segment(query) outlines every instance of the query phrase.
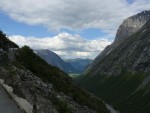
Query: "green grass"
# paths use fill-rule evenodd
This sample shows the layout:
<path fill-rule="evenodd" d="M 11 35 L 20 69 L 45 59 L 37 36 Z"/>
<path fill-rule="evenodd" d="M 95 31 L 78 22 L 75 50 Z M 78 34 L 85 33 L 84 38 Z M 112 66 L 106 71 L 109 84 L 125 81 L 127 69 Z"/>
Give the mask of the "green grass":
<path fill-rule="evenodd" d="M 114 106 L 114 108 L 115 108 L 122 112 L 129 113 L 150 113 L 150 103 L 149 105 L 150 97 L 150 93 L 146 93 L 146 89 L 139 90 L 136 92 L 135 92 L 136 90 L 143 81 L 146 76 L 145 74 L 139 73 L 134 74 L 125 72 L 122 72 L 122 74 L 117 76 L 111 76 L 109 77 L 105 75 L 98 75 L 94 77 L 89 78 L 89 77 L 86 78 L 81 80 L 80 82 L 84 87 L 97 96 L 101 98 L 108 103 Z"/>
<path fill-rule="evenodd" d="M 58 112 L 61 113 L 72 113 L 72 111 L 69 107 L 67 102 L 65 100 L 61 100 L 55 97 L 55 95 L 52 95 L 50 98 L 50 99 L 55 106 Z"/>
<path fill-rule="evenodd" d="M 69 74 L 70 77 L 74 79 L 80 76 L 80 74 L 70 73 L 72 74 Z"/>

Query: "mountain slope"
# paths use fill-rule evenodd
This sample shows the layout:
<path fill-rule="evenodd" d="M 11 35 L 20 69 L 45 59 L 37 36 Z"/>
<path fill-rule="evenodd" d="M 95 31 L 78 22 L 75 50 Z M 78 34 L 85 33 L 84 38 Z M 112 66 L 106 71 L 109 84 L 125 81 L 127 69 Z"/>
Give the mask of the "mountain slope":
<path fill-rule="evenodd" d="M 113 49 L 105 57 L 98 59 L 95 60 L 96 63 L 90 68 L 80 80 L 79 82 L 90 91 L 94 93 L 98 96 L 105 100 L 107 102 L 111 104 L 122 112 L 125 113 L 149 113 L 150 109 L 150 103 L 149 105 L 150 97 L 150 75 L 149 77 L 150 71 L 150 38 L 150 20 L 135 33 L 130 36 L 122 41 L 122 42 Z"/>
<path fill-rule="evenodd" d="M 13 88 L 13 92 L 18 96 L 27 100 L 33 107 L 32 112 L 35 113 L 109 113 L 109 112 L 106 108 L 105 104 L 99 99 L 93 95 L 84 90 L 83 88 L 78 85 L 65 73 L 59 69 L 55 67 L 50 65 L 43 60 L 32 51 L 29 47 L 25 46 L 25 47 L 17 49 L 12 49 L 11 51 L 4 51 L 0 53 L 0 58 L 4 63 L 0 63 L 0 78 L 4 80 L 6 84 L 12 87 Z M 12 53 L 14 57 L 10 62 L 9 55 L 11 53 Z M 6 46 L 8 50 L 10 46 Z M 11 44 L 11 43 L 8 39 L 7 41 Z M 6 37 L 3 36 L 4 40 Z M 15 47 L 17 46 L 12 46 Z"/>
<path fill-rule="evenodd" d="M 74 68 L 69 64 L 63 61 L 65 60 L 61 59 L 61 57 L 60 57 L 55 53 L 51 51 L 44 49 L 46 50 L 42 49 L 44 50 L 35 50 L 35 53 L 43 59 L 49 64 L 57 67 L 67 73 L 77 73 L 77 70 Z"/>
<path fill-rule="evenodd" d="M 19 46 L 13 42 L 7 39 L 6 33 L 5 35 L 1 30 L 0 32 L 0 48 L 4 50 L 8 50 L 10 48 L 19 48 Z"/>
<path fill-rule="evenodd" d="M 78 73 L 81 73 L 85 71 L 87 67 L 91 64 L 92 60 L 90 59 L 85 59 L 78 58 L 74 59 L 68 59 L 64 61 L 68 63 L 69 63 L 69 64 L 77 70 L 78 70 Z"/>
<path fill-rule="evenodd" d="M 99 106 L 101 106 L 106 107 L 101 103 L 95 98 L 97 97 L 91 96 L 87 93 L 74 82 L 67 74 L 55 67 L 48 65 L 44 60 L 40 59 L 41 58 L 35 55 L 32 50 L 27 47 L 23 47 L 19 52 L 19 56 L 17 58 L 17 62 L 15 63 L 19 63 L 18 62 L 35 74 L 36 76 L 40 77 L 43 81 L 48 82 L 49 82 L 54 85 L 53 86 L 56 91 L 61 93 L 61 91 L 63 95 L 69 96 L 70 99 L 72 99 L 77 102 L 84 105 L 88 106 L 92 109 L 97 110 L 97 112 L 107 112 L 107 110 L 99 108 Z M 90 103 L 90 100 L 93 101 L 94 105 Z M 90 111 L 90 109 L 89 112 L 94 113 L 94 111 Z M 83 111 L 79 111 L 82 113 Z M 86 113 L 88 110 L 85 111 Z"/>

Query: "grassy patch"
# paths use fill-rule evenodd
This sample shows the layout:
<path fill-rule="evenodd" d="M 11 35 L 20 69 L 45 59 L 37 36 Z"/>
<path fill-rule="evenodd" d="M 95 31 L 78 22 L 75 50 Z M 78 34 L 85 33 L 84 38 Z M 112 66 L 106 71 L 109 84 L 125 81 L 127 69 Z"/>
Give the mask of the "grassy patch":
<path fill-rule="evenodd" d="M 69 74 L 70 77 L 74 79 L 75 78 L 79 77 L 80 75 L 81 74 L 77 74 L 71 73 L 73 74 Z"/>
<path fill-rule="evenodd" d="M 121 111 L 129 113 L 149 113 L 147 112 L 150 108 L 150 104 L 149 103 L 150 97 L 150 93 L 146 93 L 145 91 L 146 91 L 145 89 L 141 90 L 139 90 L 136 92 L 135 92 L 136 90 L 143 81 L 146 76 L 145 74 L 139 73 L 134 74 L 126 72 L 121 72 L 123 73 L 117 76 L 111 76 L 109 77 L 105 75 L 98 75 L 94 77 L 90 78 L 82 79 L 80 82 L 83 86 L 91 92 L 95 94 L 99 97 L 100 97 L 108 103 L 114 106 L 114 108 L 116 108 L 120 110 Z"/>

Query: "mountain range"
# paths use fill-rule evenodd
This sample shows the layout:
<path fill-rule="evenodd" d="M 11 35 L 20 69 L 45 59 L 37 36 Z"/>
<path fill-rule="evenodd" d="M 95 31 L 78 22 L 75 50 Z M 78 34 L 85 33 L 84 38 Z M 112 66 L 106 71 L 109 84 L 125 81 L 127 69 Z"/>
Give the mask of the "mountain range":
<path fill-rule="evenodd" d="M 43 59 L 49 64 L 57 67 L 67 73 L 77 73 L 77 70 L 69 64 L 66 62 L 59 56 L 55 53 L 49 50 L 45 49 L 41 50 L 35 50 L 35 53 Z"/>
<path fill-rule="evenodd" d="M 87 59 L 72 59 L 64 60 L 56 54 L 48 50 L 33 50 L 29 47 L 25 46 L 21 48 L 16 44 L 8 39 L 6 34 L 0 31 L 0 79 L 5 81 L 3 82 L 9 86 L 14 94 L 20 98 L 26 100 L 31 106 L 31 113 L 115 113 L 110 110 L 110 105 L 108 108 L 108 104 L 113 106 L 115 109 L 121 113 L 150 113 L 150 11 L 143 11 L 124 20 L 122 24 L 118 28 L 114 42 L 108 46 L 98 55 L 94 61 Z M 84 73 L 74 80 L 66 73 L 82 73 L 84 70 Z"/>
<path fill-rule="evenodd" d="M 77 70 L 78 70 L 78 73 L 83 73 L 86 69 L 87 67 L 88 69 L 88 65 L 89 67 L 92 62 L 92 59 L 86 59 L 76 58 L 74 59 L 66 59 L 65 62 L 67 62 L 69 64 Z"/>
<path fill-rule="evenodd" d="M 69 74 L 79 74 L 85 71 L 85 70 L 92 61 L 93 60 L 87 59 L 83 59 L 79 58 L 73 59 L 69 59 L 63 60 L 60 56 L 53 52 L 47 49 L 43 49 L 39 50 L 34 50 L 35 53 L 43 59 L 49 64 L 57 67 L 61 70 Z"/>
<path fill-rule="evenodd" d="M 128 18 L 123 21 L 123 22 L 119 27 L 117 31 L 116 37 L 113 43 L 105 48 L 102 53 L 101 52 L 95 60 L 94 60 L 92 64 L 81 77 L 77 79 L 80 84 L 82 85 L 91 92 L 95 94 L 97 96 L 102 98 L 103 100 L 112 105 L 122 113 L 150 113 L 150 103 L 149 105 L 150 99 L 150 11 L 144 11 Z"/>

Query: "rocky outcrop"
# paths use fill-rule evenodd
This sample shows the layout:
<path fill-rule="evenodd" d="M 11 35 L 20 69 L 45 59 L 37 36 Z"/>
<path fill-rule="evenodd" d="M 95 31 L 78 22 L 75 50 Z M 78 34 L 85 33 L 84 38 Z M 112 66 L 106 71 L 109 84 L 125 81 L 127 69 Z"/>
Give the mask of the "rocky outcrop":
<path fill-rule="evenodd" d="M 17 69 L 15 66 L 10 66 L 6 68 L 2 68 L 1 66 L 0 72 L 3 73 L 3 76 L 0 76 L 5 82 L 7 84 L 13 88 L 13 92 L 20 97 L 24 98 L 25 99 L 34 106 L 34 111 L 33 113 L 43 113 L 41 112 L 48 113 L 57 113 L 49 99 L 45 98 L 48 97 L 48 92 L 51 90 L 52 86 L 51 84 L 47 84 L 47 85 L 43 83 L 40 79 L 35 76 L 30 72 L 27 70 L 22 69 L 22 70 Z M 11 73 L 8 70 L 8 68 L 11 69 Z M 35 111 L 39 110 L 37 111 L 39 112 L 35 112 Z M 14 74 L 11 74 L 12 72 Z"/>

